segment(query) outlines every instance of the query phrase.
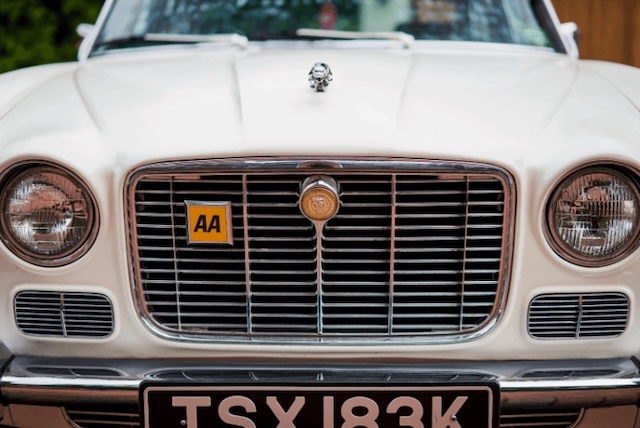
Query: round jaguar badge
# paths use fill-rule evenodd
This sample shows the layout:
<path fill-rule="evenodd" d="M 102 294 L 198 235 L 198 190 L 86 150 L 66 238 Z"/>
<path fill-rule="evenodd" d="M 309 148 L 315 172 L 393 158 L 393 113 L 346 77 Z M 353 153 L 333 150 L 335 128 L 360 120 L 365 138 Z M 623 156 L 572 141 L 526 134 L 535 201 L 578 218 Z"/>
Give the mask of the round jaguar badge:
<path fill-rule="evenodd" d="M 332 178 L 321 176 L 315 176 L 306 180 L 303 185 L 299 204 L 302 212 L 306 217 L 313 221 L 323 222 L 328 220 L 336 214 L 339 208 L 339 196 L 337 183 Z"/>

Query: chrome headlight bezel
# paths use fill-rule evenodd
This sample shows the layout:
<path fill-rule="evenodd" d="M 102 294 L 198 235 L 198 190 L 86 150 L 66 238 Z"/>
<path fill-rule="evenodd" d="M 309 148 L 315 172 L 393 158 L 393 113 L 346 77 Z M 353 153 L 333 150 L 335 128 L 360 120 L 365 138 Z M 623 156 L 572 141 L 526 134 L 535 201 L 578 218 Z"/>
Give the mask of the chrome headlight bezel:
<path fill-rule="evenodd" d="M 615 164 L 593 164 L 578 168 L 561 178 L 547 200 L 545 214 L 546 224 L 544 231 L 548 243 L 557 254 L 568 262 L 585 267 L 604 267 L 620 261 L 625 258 L 638 247 L 640 235 L 640 185 L 639 174 L 634 170 L 626 166 Z M 622 242 L 610 251 L 599 255 L 593 255 L 587 254 L 572 246 L 562 237 L 557 224 L 556 210 L 560 195 L 575 183 L 582 178 L 598 174 L 608 175 L 624 183 L 635 198 L 635 222 L 631 230 Z"/>
<path fill-rule="evenodd" d="M 81 178 L 67 168 L 48 161 L 32 161 L 17 164 L 8 169 L 0 179 L 0 208 L 2 212 L 0 216 L 0 231 L 1 239 L 10 251 L 23 260 L 36 266 L 49 267 L 57 267 L 67 265 L 79 259 L 89 250 L 95 241 L 98 232 L 99 220 L 98 210 L 95 198 L 89 188 Z M 68 243 L 63 242 L 59 250 L 47 250 L 39 251 L 32 241 L 31 246 L 27 244 L 28 240 L 21 238 L 10 225 L 11 220 L 9 209 L 12 194 L 17 191 L 20 183 L 27 183 L 35 178 L 45 181 L 37 183 L 42 186 L 49 186 L 49 190 L 53 189 L 60 196 L 66 196 L 70 203 L 82 205 L 83 231 L 79 237 L 75 238 Z M 76 228 L 79 218 L 74 206 L 74 212 L 69 215 L 67 229 L 59 233 L 65 237 L 69 235 L 68 229 Z M 46 180 L 56 176 L 59 180 L 58 184 L 64 184 L 69 187 L 64 189 L 56 185 L 55 180 L 47 183 Z M 75 199 L 81 197 L 81 202 Z"/>

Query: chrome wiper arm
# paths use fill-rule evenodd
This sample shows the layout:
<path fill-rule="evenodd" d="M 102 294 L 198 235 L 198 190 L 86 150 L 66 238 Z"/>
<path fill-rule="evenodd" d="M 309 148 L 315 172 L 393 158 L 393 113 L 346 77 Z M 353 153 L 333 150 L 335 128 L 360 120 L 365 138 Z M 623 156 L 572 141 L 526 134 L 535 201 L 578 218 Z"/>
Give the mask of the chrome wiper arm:
<path fill-rule="evenodd" d="M 143 36 L 144 40 L 155 42 L 180 43 L 228 43 L 243 48 L 247 46 L 249 41 L 247 37 L 239 34 L 229 33 L 231 34 L 182 34 L 160 33 L 148 33 Z"/>
<path fill-rule="evenodd" d="M 187 43 L 225 43 L 230 44 L 244 48 L 248 45 L 248 39 L 244 36 L 237 34 L 223 34 L 201 35 L 180 34 L 160 33 L 151 33 L 142 35 L 136 35 L 97 42 L 94 48 L 108 48 L 112 47 L 119 48 L 123 48 L 143 45 L 147 43 L 170 43 L 174 44 Z"/>
<path fill-rule="evenodd" d="M 355 40 L 364 39 L 396 40 L 402 42 L 404 48 L 411 47 L 415 40 L 415 39 L 412 35 L 402 32 L 365 32 L 345 31 L 302 28 L 296 31 L 296 35 L 302 37 L 334 38 Z"/>

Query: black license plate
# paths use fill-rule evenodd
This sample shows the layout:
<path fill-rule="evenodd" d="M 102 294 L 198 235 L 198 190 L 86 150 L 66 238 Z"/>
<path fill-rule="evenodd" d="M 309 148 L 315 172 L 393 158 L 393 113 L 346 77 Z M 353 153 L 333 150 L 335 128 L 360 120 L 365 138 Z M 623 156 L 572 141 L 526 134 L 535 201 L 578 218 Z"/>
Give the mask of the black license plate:
<path fill-rule="evenodd" d="M 397 428 L 405 427 L 424 428 L 498 428 L 498 393 L 495 385 L 445 386 L 324 386 L 320 387 L 304 386 L 180 386 L 144 384 L 141 391 L 143 428 L 220 428 L 224 427 L 267 428 Z"/>

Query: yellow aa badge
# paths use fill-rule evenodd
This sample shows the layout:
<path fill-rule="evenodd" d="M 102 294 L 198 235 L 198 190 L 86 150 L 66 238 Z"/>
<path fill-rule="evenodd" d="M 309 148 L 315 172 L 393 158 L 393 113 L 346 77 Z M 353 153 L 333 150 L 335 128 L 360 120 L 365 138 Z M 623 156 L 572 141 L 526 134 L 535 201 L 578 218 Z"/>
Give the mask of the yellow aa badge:
<path fill-rule="evenodd" d="M 185 201 L 187 213 L 188 244 L 233 244 L 231 202 L 207 202 Z"/>

